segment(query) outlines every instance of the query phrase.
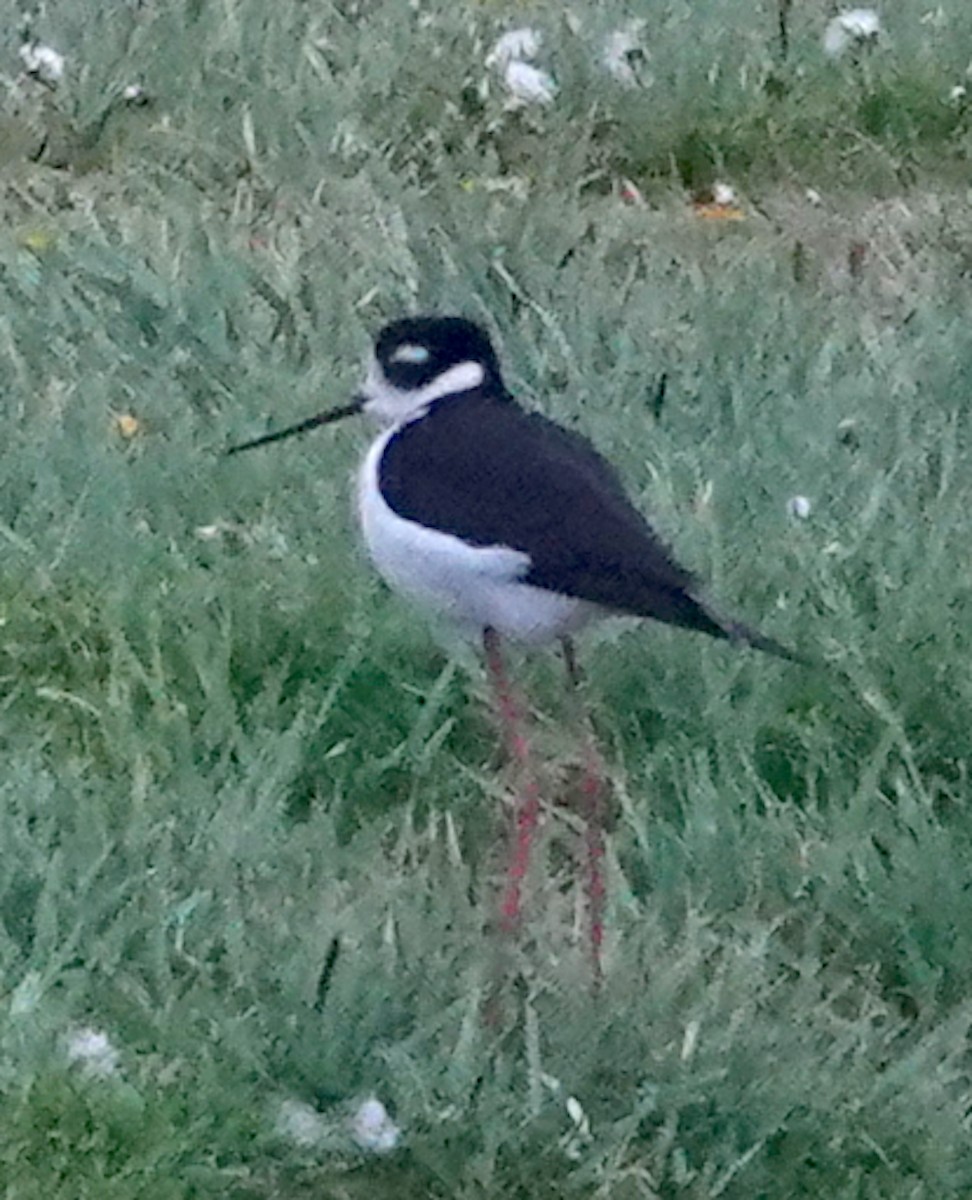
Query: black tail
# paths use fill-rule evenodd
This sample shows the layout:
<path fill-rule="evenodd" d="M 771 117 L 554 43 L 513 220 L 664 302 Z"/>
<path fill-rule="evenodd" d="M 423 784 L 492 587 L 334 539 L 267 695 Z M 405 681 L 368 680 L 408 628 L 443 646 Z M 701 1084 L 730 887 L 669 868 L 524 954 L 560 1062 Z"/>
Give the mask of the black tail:
<path fill-rule="evenodd" d="M 616 604 L 617 611 L 644 617 L 707 634 L 713 637 L 748 646 L 779 658 L 809 666 L 813 662 L 788 647 L 740 621 L 727 618 L 707 600 L 698 595 L 694 587 L 645 588 L 639 579 L 638 595 L 632 603 Z M 588 591 L 583 597 L 603 604 L 604 600 Z M 617 589 L 616 578 L 611 585 Z"/>
<path fill-rule="evenodd" d="M 753 648 L 783 659 L 806 666 L 812 665 L 810 660 L 777 641 L 739 622 L 724 622 L 722 626 L 723 633 L 733 643 L 742 643 Z"/>
<path fill-rule="evenodd" d="M 706 599 L 694 592 L 686 590 L 681 594 L 690 604 L 689 614 L 692 619 L 678 622 L 721 639 L 726 639 L 735 644 L 741 644 L 785 660 L 807 666 L 812 665 L 811 661 L 783 644 L 740 621 L 728 618 Z"/>

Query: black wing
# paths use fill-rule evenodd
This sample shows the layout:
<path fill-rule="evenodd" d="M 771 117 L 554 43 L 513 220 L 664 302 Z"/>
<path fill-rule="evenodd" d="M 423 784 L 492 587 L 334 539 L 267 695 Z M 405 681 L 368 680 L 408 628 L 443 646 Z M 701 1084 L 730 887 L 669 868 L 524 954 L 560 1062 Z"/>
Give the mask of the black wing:
<path fill-rule="evenodd" d="M 505 545 L 527 553 L 531 561 L 524 582 L 601 605 L 606 608 L 748 642 L 760 648 L 790 657 L 789 651 L 740 624 L 721 620 L 699 597 L 700 587 L 692 574 L 679 566 L 645 519 L 630 502 L 615 471 L 584 438 L 516 405 L 511 399 L 469 393 L 437 403 L 427 416 L 405 425 L 389 440 L 381 462 L 379 483 L 385 500 L 398 515 L 456 536 L 475 546 Z"/>

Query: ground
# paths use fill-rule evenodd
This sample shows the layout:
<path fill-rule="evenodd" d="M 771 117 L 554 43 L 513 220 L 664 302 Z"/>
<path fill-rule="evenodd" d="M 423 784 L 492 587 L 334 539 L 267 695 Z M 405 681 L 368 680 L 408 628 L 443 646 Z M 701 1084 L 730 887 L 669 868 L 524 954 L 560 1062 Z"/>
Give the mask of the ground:
<path fill-rule="evenodd" d="M 629 88 L 604 71 L 602 39 L 637 14 L 624 5 L 342 3 L 59 0 L 6 33 L 0 127 L 0 368 L 5 420 L 0 497 L 0 789 L 0 1191 L 13 1198 L 350 1197 L 900 1197 L 946 1200 L 970 1195 L 970 613 L 969 381 L 972 377 L 969 67 L 972 13 L 962 1 L 885 13 L 878 43 L 833 62 L 820 49 L 828 7 L 811 3 L 780 8 L 723 0 L 652 7 Z M 586 688 L 612 784 L 605 983 L 592 995 L 577 870 L 583 825 L 570 804 L 582 752 L 553 654 L 515 660 L 544 770 L 543 847 L 529 882 L 524 936 L 503 940 L 494 926 L 511 784 L 475 655 L 450 656 L 370 572 L 355 535 L 348 481 L 369 433 L 351 424 L 228 461 L 224 447 L 347 399 L 372 335 L 385 320 L 417 310 L 456 311 L 487 323 L 520 399 L 581 430 L 617 463 L 634 498 L 725 607 L 810 657 L 807 668 L 643 622 L 606 623 L 582 641 Z M 552 102 L 510 109 L 500 73 L 484 61 L 498 34 L 528 24 L 543 33 L 535 64 L 556 82 Z M 64 55 L 64 76 L 46 83 L 19 75 L 24 38 Z M 362 1105 L 373 1097 L 388 1111 L 382 1137 L 362 1134 Z M 719 183 L 736 193 L 722 212 L 698 204 Z"/>

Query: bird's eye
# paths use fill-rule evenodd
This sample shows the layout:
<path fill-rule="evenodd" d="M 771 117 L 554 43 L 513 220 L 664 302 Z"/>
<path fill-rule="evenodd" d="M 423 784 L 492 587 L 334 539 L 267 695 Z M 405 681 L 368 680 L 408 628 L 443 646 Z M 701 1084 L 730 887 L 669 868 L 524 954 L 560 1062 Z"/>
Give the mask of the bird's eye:
<path fill-rule="evenodd" d="M 390 362 L 417 365 L 426 363 L 431 358 L 428 348 L 420 344 L 406 343 L 397 348 L 390 356 Z"/>

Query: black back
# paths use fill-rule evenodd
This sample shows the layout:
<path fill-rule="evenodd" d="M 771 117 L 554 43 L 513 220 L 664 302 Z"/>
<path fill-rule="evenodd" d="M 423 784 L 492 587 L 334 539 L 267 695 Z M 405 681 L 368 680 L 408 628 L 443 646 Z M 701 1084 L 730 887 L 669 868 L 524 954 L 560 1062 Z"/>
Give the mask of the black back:
<path fill-rule="evenodd" d="M 694 577 L 678 565 L 642 515 L 631 504 L 615 471 L 584 438 L 518 406 L 501 388 L 495 392 L 484 388 L 438 401 L 425 417 L 402 426 L 388 442 L 379 468 L 379 482 L 384 499 L 399 516 L 454 535 L 474 546 L 504 545 L 525 552 L 531 560 L 524 582 L 612 609 L 707 632 L 715 636 L 744 636 L 744 627 L 723 626 L 695 597 L 698 587 Z"/>

